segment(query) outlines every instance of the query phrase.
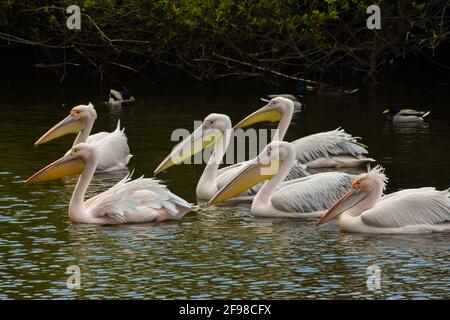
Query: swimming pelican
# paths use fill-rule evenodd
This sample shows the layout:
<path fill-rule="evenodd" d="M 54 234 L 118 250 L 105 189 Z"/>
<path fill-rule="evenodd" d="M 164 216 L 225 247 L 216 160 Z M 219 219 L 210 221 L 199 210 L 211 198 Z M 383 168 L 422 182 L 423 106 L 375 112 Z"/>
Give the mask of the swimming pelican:
<path fill-rule="evenodd" d="M 80 143 L 73 147 L 66 155 L 42 169 L 28 179 L 26 184 L 57 179 L 69 175 L 81 173 L 69 204 L 69 217 L 71 221 L 79 223 L 102 224 L 111 224 L 149 222 L 157 222 L 170 219 L 180 220 L 186 213 L 197 210 L 198 206 L 192 205 L 171 192 L 157 180 L 143 177 L 133 180 L 130 174 L 106 191 L 84 201 L 86 191 L 91 181 L 100 158 L 99 149 L 94 144 Z"/>
<path fill-rule="evenodd" d="M 226 115 L 212 113 L 205 118 L 202 125 L 180 143 L 174 147 L 172 151 L 160 164 L 154 172 L 155 175 L 171 167 L 175 164 L 180 164 L 186 159 L 214 144 L 213 152 L 197 184 L 196 191 L 197 198 L 201 200 L 209 200 L 240 168 L 245 162 L 229 166 L 219 169 L 221 163 L 230 141 L 232 132 L 233 132 L 230 118 Z M 288 179 L 302 177 L 309 174 L 302 166 L 296 163 L 288 175 Z M 245 197 L 252 196 L 258 187 L 243 191 L 246 191 L 240 196 Z"/>
<path fill-rule="evenodd" d="M 116 107 L 124 106 L 129 105 L 135 100 L 133 96 L 131 95 L 130 91 L 127 87 L 123 87 L 122 91 L 118 91 L 113 89 L 110 89 L 109 98 L 108 102 L 111 106 Z"/>
<path fill-rule="evenodd" d="M 332 131 L 317 133 L 296 140 L 291 142 L 296 150 L 296 156 L 299 161 L 311 169 L 320 168 L 333 168 L 354 167 L 359 166 L 365 163 L 375 161 L 374 159 L 363 157 L 368 152 L 363 145 L 357 142 L 358 138 L 354 137 L 338 128 Z M 275 122 L 279 122 L 277 130 L 277 135 L 273 140 L 283 140 L 292 118 L 294 111 L 294 106 L 292 100 L 282 97 L 277 97 L 270 100 L 268 104 L 245 118 L 238 123 L 234 128 L 244 128 L 253 124 L 266 121 Z"/>
<path fill-rule="evenodd" d="M 253 200 L 251 210 L 256 216 L 267 217 L 284 217 L 295 218 L 322 217 L 328 207 L 337 201 L 348 189 L 355 176 L 342 172 L 329 172 L 316 174 L 306 177 L 283 182 L 295 160 L 296 152 L 292 144 L 282 141 L 274 141 L 267 145 L 263 151 L 254 159 L 241 168 L 237 174 L 216 193 L 208 203 L 208 205 L 217 204 L 224 201 L 261 182 L 268 179 L 258 191 Z"/>
<path fill-rule="evenodd" d="M 328 213 L 317 222 L 317 226 L 340 216 L 339 224 L 341 231 L 367 233 L 393 233 L 397 234 L 438 232 L 443 231 L 450 231 L 450 205 L 449 190 L 438 191 L 431 187 L 412 189 L 407 189 L 384 196 L 382 196 L 387 180 L 382 168 L 378 166 L 357 177 L 354 181 L 350 190 L 326 212 Z"/>
<path fill-rule="evenodd" d="M 383 111 L 383 114 L 386 114 L 387 119 L 396 122 L 423 122 L 424 118 L 430 114 L 430 111 L 417 111 L 413 109 L 401 109 L 399 105 L 395 104 L 390 104 L 387 109 Z"/>
<path fill-rule="evenodd" d="M 120 119 L 118 122 L 116 130 L 110 133 L 106 132 L 100 132 L 89 136 L 97 116 L 97 114 L 91 102 L 87 105 L 80 105 L 73 108 L 68 116 L 49 130 L 40 138 L 35 142 L 35 146 L 42 144 L 59 137 L 71 133 L 78 133 L 73 145 L 84 142 L 94 144 L 98 147 L 99 157 L 98 165 L 96 171 L 111 171 L 125 168 L 131 157 L 124 129 L 120 130 Z"/>

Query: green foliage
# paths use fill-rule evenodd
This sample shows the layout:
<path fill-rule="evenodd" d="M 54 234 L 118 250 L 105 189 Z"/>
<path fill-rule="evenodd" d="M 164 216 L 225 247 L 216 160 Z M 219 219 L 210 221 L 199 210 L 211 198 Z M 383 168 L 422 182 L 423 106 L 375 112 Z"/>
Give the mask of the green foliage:
<path fill-rule="evenodd" d="M 169 66 L 182 69 L 199 78 L 214 78 L 228 73 L 245 75 L 256 74 L 249 64 L 277 71 L 310 73 L 332 71 L 344 66 L 367 73 L 375 73 L 389 58 L 413 53 L 422 48 L 436 48 L 448 38 L 449 20 L 438 1 L 400 1 L 395 4 L 384 0 L 377 1 L 383 11 L 382 30 L 376 31 L 366 29 L 366 8 L 372 4 L 373 0 L 321 0 L 309 1 L 287 0 L 236 1 L 228 0 L 133 0 L 125 1 L 103 0 L 88 0 L 76 1 L 82 12 L 82 31 L 75 32 L 66 28 L 67 15 L 65 9 L 75 1 L 69 0 L 28 2 L 23 0 L 5 0 L 0 3 L 0 27 L 12 35 L 25 41 L 7 39 L 9 48 L 30 45 L 30 41 L 45 51 L 45 55 L 38 58 L 48 63 L 69 61 L 86 67 L 106 70 L 122 65 L 141 73 L 147 73 L 146 68 L 153 66 Z M 242 61 L 248 64 L 233 64 L 217 57 L 215 53 Z"/>

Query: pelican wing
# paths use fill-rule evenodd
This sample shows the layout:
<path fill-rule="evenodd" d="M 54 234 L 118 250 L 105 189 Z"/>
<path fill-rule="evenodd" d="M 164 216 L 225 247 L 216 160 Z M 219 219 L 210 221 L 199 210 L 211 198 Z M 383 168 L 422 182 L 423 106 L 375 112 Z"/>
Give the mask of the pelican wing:
<path fill-rule="evenodd" d="M 300 178 L 306 177 L 311 175 L 307 170 L 305 165 L 301 164 L 300 162 L 296 160 L 292 166 L 288 174 L 284 180 L 285 181 L 289 181 L 294 180 Z"/>
<path fill-rule="evenodd" d="M 362 221 L 368 225 L 386 228 L 396 228 L 414 225 L 423 225 L 438 224 L 450 221 L 450 201 L 448 189 L 443 191 L 438 191 L 433 188 L 422 188 L 420 189 L 409 189 L 400 191 L 396 195 L 389 197 L 383 201 L 379 202 L 372 208 L 364 212 L 361 216 Z"/>
<path fill-rule="evenodd" d="M 279 210 L 286 212 L 292 212 L 305 213 L 325 210 L 330 207 L 335 203 L 348 191 L 352 182 L 357 176 L 341 172 L 329 172 L 311 175 L 307 177 L 289 181 L 282 183 L 280 188 L 273 195 L 271 199 L 272 205 Z"/>
<path fill-rule="evenodd" d="M 137 212 L 139 207 L 145 207 L 156 210 L 163 209 L 174 217 L 192 209 L 193 205 L 169 191 L 160 181 L 152 178 L 145 178 L 141 177 L 131 181 L 131 173 L 115 185 L 106 191 L 86 201 L 89 210 L 93 216 L 98 217 L 106 215 L 122 223 L 127 222 L 126 216 Z"/>
<path fill-rule="evenodd" d="M 88 142 L 96 145 L 99 151 L 99 160 L 97 168 L 97 171 L 109 171 L 125 167 L 128 163 L 131 157 L 126 135 L 125 136 L 124 129 L 120 129 L 120 120 L 115 131 L 110 133 L 100 133 L 89 137 Z"/>
<path fill-rule="evenodd" d="M 313 134 L 299 139 L 292 142 L 292 145 L 295 147 L 297 155 L 297 160 L 303 163 L 306 163 L 322 157 L 330 157 L 336 155 L 352 155 L 357 158 L 363 158 L 363 155 L 368 153 L 364 146 L 358 143 L 357 141 L 360 137 L 354 137 L 346 132 L 342 129 L 338 128 L 338 129 L 330 131 Z"/>
<path fill-rule="evenodd" d="M 416 193 L 419 192 L 427 190 L 430 191 L 435 190 L 435 188 L 431 187 L 425 187 L 421 188 L 411 189 L 406 189 L 399 191 L 386 195 L 382 196 L 379 200 L 377 204 L 383 201 L 390 199 L 394 197 L 401 196 L 408 194 Z"/>

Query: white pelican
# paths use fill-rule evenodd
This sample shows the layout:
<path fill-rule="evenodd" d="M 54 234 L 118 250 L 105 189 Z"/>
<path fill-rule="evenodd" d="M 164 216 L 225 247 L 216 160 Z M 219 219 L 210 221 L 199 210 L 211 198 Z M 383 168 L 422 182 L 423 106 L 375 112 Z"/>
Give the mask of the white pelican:
<path fill-rule="evenodd" d="M 328 168 L 332 167 L 336 168 L 351 167 L 359 166 L 365 163 L 375 161 L 374 159 L 363 157 L 368 152 L 363 145 L 357 142 L 358 138 L 354 137 L 338 128 L 336 130 L 314 134 L 299 139 L 291 142 L 296 150 L 296 158 L 310 169 L 321 168 Z M 234 128 L 244 128 L 253 124 L 266 121 L 275 122 L 280 122 L 277 129 L 278 134 L 273 140 L 283 140 L 292 118 L 294 111 L 294 106 L 292 100 L 282 97 L 277 97 L 270 100 L 268 104 L 245 118 L 238 123 Z"/>
<path fill-rule="evenodd" d="M 173 148 L 172 152 L 160 163 L 154 172 L 155 175 L 169 168 L 175 164 L 180 164 L 184 160 L 214 144 L 213 152 L 197 184 L 196 191 L 197 198 L 201 200 L 209 200 L 240 168 L 246 162 L 240 163 L 219 169 L 223 157 L 227 149 L 233 131 L 230 118 L 227 115 L 214 113 L 207 116 L 202 123 L 203 124 L 189 136 Z M 302 166 L 296 163 L 292 168 L 287 179 L 302 177 L 309 174 Z M 246 191 L 240 196 L 245 197 L 253 196 L 258 187 L 243 191 Z"/>
<path fill-rule="evenodd" d="M 80 143 L 73 147 L 65 156 L 47 166 L 26 180 L 26 184 L 57 179 L 69 175 L 81 173 L 69 204 L 69 217 L 71 221 L 79 223 L 102 224 L 136 223 L 143 222 L 157 222 L 170 219 L 180 219 L 188 212 L 198 210 L 198 206 L 193 205 L 172 193 L 156 179 L 141 177 L 132 181 L 130 174 L 106 191 L 84 201 L 86 191 L 91 181 L 100 158 L 99 150 L 95 145 Z"/>
<path fill-rule="evenodd" d="M 123 87 L 123 91 L 119 91 L 112 89 L 110 89 L 109 98 L 108 102 L 111 106 L 116 107 L 125 106 L 129 105 L 134 102 L 134 98 L 131 94 L 129 89 L 127 87 Z"/>
<path fill-rule="evenodd" d="M 267 145 L 263 151 L 254 159 L 250 161 L 244 166 L 213 196 L 208 205 L 220 203 L 265 180 L 269 180 L 259 189 L 252 202 L 251 210 L 256 216 L 269 217 L 283 217 L 296 218 L 321 217 L 329 206 L 337 201 L 348 189 L 355 176 L 342 172 L 334 172 L 314 174 L 307 177 L 282 182 L 288 173 L 295 160 L 296 152 L 292 144 L 282 141 L 274 141 Z"/>
<path fill-rule="evenodd" d="M 110 171 L 122 169 L 126 167 L 129 161 L 132 156 L 129 149 L 124 129 L 120 130 L 120 119 L 118 122 L 116 130 L 110 133 L 106 132 L 100 132 L 89 136 L 97 116 L 96 112 L 93 105 L 90 103 L 87 105 L 80 105 L 73 108 L 68 116 L 49 130 L 40 138 L 35 142 L 35 146 L 42 144 L 59 137 L 71 133 L 78 133 L 73 145 L 84 142 L 91 144 L 95 144 L 98 148 L 99 156 L 97 171 Z"/>
<path fill-rule="evenodd" d="M 406 189 L 386 196 L 382 196 L 387 180 L 382 167 L 378 166 L 357 177 L 354 181 L 350 190 L 336 203 L 328 211 L 317 223 L 317 226 L 340 216 L 339 224 L 341 231 L 367 233 L 393 233 L 398 234 L 439 232 L 444 231 L 450 231 L 450 205 L 449 190 L 438 191 L 431 187 L 412 189 Z"/>
<path fill-rule="evenodd" d="M 387 109 L 382 112 L 387 115 L 387 119 L 397 123 L 412 122 L 423 122 L 424 118 L 430 114 L 430 111 L 419 111 L 412 109 L 401 109 L 399 105 L 395 104 L 390 104 Z"/>

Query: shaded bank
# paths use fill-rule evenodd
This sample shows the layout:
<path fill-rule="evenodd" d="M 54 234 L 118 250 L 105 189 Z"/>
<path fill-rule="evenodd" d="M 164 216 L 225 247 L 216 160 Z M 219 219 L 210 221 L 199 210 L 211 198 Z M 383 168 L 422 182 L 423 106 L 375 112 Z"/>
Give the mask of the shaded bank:
<path fill-rule="evenodd" d="M 128 73 L 144 78 L 159 78 L 188 77 L 203 80 L 262 78 L 271 82 L 278 82 L 287 76 L 335 82 L 350 78 L 373 79 L 394 68 L 407 69 L 425 63 L 436 69 L 448 69 L 446 58 L 450 52 L 448 42 L 450 31 L 448 1 L 378 1 L 381 11 L 381 30 L 370 30 L 365 26 L 368 15 L 365 11 L 372 1 L 246 1 L 160 1 L 133 0 L 129 1 L 89 0 L 77 2 L 81 9 L 81 30 L 69 30 L 66 25 L 67 17 L 66 8 L 73 3 L 69 0 L 28 2 L 13 0 L 0 3 L 0 41 L 3 70 L 50 73 L 62 80 L 73 74 L 113 78 Z"/>

